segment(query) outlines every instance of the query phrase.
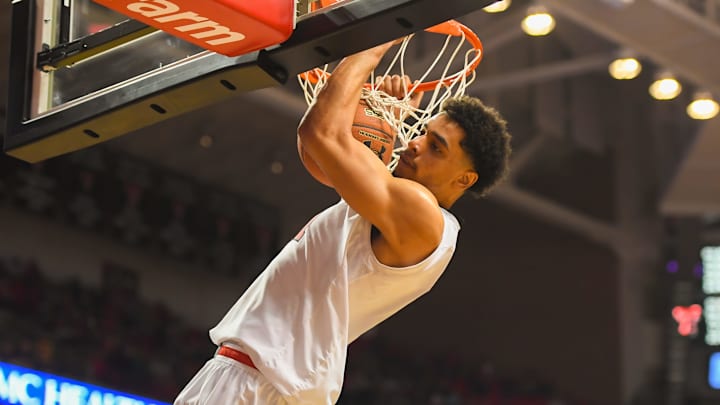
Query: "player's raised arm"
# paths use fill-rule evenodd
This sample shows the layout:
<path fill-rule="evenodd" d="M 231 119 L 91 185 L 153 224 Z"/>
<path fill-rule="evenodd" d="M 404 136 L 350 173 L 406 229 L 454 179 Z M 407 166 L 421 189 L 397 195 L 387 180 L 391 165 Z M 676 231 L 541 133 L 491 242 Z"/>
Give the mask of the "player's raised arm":
<path fill-rule="evenodd" d="M 345 58 L 338 66 L 304 117 L 298 129 L 298 135 L 305 152 L 314 160 L 343 199 L 355 210 L 379 229 L 391 250 L 403 253 L 394 262 L 385 264 L 403 265 L 413 264 L 428 255 L 439 243 L 443 229 L 443 218 L 436 198 L 426 187 L 415 181 L 393 177 L 375 154 L 352 136 L 351 129 L 363 86 L 382 57 L 392 45 L 388 43 Z"/>

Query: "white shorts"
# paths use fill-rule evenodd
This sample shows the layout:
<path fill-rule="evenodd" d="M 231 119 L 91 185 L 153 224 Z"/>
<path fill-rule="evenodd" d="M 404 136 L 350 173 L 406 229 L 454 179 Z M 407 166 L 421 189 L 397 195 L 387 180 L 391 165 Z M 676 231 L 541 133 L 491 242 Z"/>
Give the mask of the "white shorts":
<path fill-rule="evenodd" d="M 174 401 L 174 405 L 286 405 L 287 403 L 278 392 L 258 371 L 235 360 L 217 354 L 204 365 L 186 386 Z"/>

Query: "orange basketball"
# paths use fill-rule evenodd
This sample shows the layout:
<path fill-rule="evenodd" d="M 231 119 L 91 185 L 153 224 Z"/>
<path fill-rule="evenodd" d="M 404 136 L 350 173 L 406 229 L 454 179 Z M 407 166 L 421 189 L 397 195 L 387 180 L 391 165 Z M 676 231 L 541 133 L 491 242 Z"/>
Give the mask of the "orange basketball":
<path fill-rule="evenodd" d="M 351 131 L 354 137 L 368 147 L 387 165 L 391 160 L 396 134 L 392 127 L 376 112 L 367 105 L 364 100 L 361 100 L 356 111 Z M 304 152 L 300 139 L 298 138 L 297 145 L 299 154 L 306 169 L 317 181 L 332 188 L 332 185 L 325 175 L 310 156 Z"/>

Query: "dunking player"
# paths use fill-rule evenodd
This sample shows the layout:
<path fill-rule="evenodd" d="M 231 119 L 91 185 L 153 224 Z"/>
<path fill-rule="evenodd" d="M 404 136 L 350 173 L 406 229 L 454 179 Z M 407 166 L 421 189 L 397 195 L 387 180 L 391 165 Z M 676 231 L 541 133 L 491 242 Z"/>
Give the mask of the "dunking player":
<path fill-rule="evenodd" d="M 423 135 L 413 140 L 392 176 L 372 151 L 353 138 L 350 130 L 363 85 L 384 54 L 393 45 L 389 43 L 344 58 L 300 123 L 298 136 L 307 154 L 317 163 L 341 197 L 341 201 L 317 215 L 294 240 L 290 241 L 240 298 L 209 335 L 219 349 L 178 396 L 174 404 L 224 405 L 229 404 L 332 404 L 338 400 L 342 385 L 348 344 L 429 290 L 444 271 L 454 252 L 460 224 L 447 210 L 468 190 L 484 193 L 502 178 L 507 168 L 510 138 L 504 120 L 493 110 L 474 98 L 463 97 L 446 101 L 442 111 L 427 123 Z M 408 78 L 394 77 L 385 81 L 384 90 L 392 95 L 403 97 Z"/>

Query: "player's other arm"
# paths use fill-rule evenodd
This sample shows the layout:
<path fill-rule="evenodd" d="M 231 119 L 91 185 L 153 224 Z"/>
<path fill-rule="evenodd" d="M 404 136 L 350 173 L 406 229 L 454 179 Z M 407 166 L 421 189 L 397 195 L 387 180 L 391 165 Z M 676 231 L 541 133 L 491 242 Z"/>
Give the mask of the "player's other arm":
<path fill-rule="evenodd" d="M 424 186 L 409 180 L 394 178 L 373 152 L 356 140 L 350 132 L 363 85 L 390 45 L 385 44 L 348 57 L 341 62 L 302 120 L 298 129 L 298 135 L 305 151 L 318 165 L 340 195 L 350 206 L 379 229 L 388 250 L 392 265 L 410 265 L 418 262 L 431 253 L 439 244 L 443 229 L 443 218 L 436 199 Z"/>

